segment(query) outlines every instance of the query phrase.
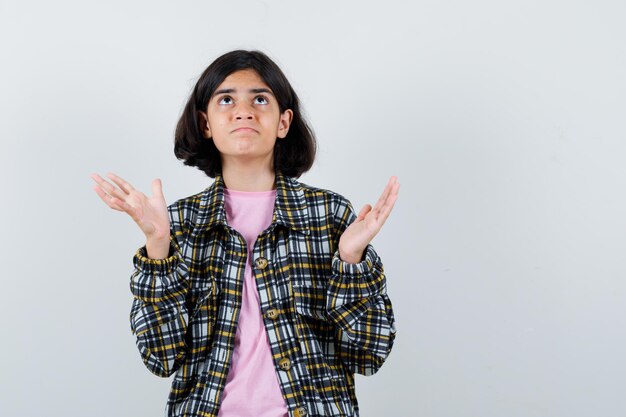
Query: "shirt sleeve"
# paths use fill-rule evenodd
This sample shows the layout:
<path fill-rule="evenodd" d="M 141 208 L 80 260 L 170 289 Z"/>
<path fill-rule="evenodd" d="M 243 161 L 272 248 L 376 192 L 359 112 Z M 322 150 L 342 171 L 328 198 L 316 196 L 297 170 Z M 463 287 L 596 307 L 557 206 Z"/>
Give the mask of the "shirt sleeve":
<path fill-rule="evenodd" d="M 394 315 L 391 302 L 386 292 L 386 278 L 383 265 L 380 258 L 372 245 L 368 243 L 361 261 L 357 263 L 347 263 L 340 258 L 338 249 L 335 250 L 331 263 L 331 276 L 329 281 L 326 307 L 329 317 L 337 326 L 337 344 L 339 356 L 347 367 L 353 372 L 368 376 L 375 374 L 387 358 L 393 346 L 396 332 Z M 333 241 L 334 248 L 338 248 L 339 238 L 343 232 L 357 217 L 351 203 L 340 195 L 334 213 L 335 225 Z"/>
<path fill-rule="evenodd" d="M 136 336 L 136 344 L 145 365 L 154 375 L 168 377 L 180 367 L 187 351 L 185 337 L 189 315 L 186 302 L 189 285 L 189 270 L 182 256 L 176 235 L 180 236 L 180 229 L 175 225 L 171 230 L 169 256 L 163 259 L 148 259 L 145 245 L 139 248 L 133 257 L 134 270 L 130 279 L 130 288 L 133 298 L 130 316 L 131 331 Z"/>

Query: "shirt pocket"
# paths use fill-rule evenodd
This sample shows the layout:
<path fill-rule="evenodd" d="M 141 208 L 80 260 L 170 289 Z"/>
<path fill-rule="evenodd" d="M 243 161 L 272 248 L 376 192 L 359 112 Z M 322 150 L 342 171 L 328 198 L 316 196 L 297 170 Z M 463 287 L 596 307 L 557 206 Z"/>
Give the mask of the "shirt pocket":
<path fill-rule="evenodd" d="M 219 304 L 219 288 L 215 279 L 211 276 L 209 288 L 202 291 L 197 299 L 189 322 L 192 354 L 197 355 L 203 355 L 207 353 L 211 346 L 214 330 L 216 324 Z"/>
<path fill-rule="evenodd" d="M 328 316 L 326 312 L 326 289 L 319 287 L 314 287 L 295 282 L 292 284 L 293 294 L 293 298 L 294 308 L 297 314 L 310 318 L 322 321 L 328 321 Z"/>
<path fill-rule="evenodd" d="M 325 359 L 320 359 L 314 363 L 307 365 L 307 370 L 314 385 L 318 395 L 326 410 L 326 415 L 335 415 L 338 407 L 341 415 L 349 415 L 346 410 L 352 408 L 349 406 L 350 400 L 348 394 L 341 386 L 345 384 L 336 373 L 328 364 Z"/>

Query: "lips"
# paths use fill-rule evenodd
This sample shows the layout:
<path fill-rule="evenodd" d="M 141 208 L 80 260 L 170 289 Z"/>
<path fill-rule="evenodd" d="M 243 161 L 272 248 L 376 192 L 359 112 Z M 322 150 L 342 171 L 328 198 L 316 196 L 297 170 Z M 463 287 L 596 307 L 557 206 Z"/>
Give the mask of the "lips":
<path fill-rule="evenodd" d="M 256 130 L 250 127 L 241 127 L 236 129 L 232 132 L 257 132 Z"/>

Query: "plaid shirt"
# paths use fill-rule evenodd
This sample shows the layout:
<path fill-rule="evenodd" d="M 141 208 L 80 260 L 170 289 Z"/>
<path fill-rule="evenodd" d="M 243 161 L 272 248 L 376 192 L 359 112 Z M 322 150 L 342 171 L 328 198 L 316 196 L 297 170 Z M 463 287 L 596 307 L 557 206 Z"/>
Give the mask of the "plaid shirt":
<path fill-rule="evenodd" d="M 241 302 L 245 262 L 251 262 L 260 300 L 260 312 L 263 318 L 280 387 L 291 417 L 316 416 L 359 416 L 359 410 L 354 384 L 354 373 L 371 376 L 381 367 L 391 351 L 396 333 L 393 310 L 386 291 L 386 278 L 381 260 L 370 243 L 360 263 L 347 263 L 339 258 L 338 244 L 341 234 L 356 217 L 352 204 L 340 194 L 301 183 L 294 178 L 277 173 L 275 180 L 277 193 L 271 225 L 258 236 L 249 261 L 244 237 L 227 224 L 224 205 L 224 178 L 218 173 L 213 184 L 199 193 L 179 200 L 168 206 L 171 229 L 169 255 L 164 259 L 148 259 L 145 245 L 138 249 L 133 258 L 134 270 L 130 280 L 130 288 L 133 295 L 130 322 L 142 360 L 149 371 L 163 378 L 175 374 L 165 409 L 165 416 L 217 416 L 222 392 L 229 372 Z"/>

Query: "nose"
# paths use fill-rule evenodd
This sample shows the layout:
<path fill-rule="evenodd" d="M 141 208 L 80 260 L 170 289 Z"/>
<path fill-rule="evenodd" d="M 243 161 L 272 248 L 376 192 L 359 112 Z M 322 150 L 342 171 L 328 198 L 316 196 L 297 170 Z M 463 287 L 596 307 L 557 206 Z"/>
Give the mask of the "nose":
<path fill-rule="evenodd" d="M 253 119 L 254 115 L 254 112 L 252 106 L 248 105 L 247 103 L 243 102 L 244 103 L 239 103 L 236 107 L 234 111 L 235 118 L 238 120 L 245 119 Z"/>

